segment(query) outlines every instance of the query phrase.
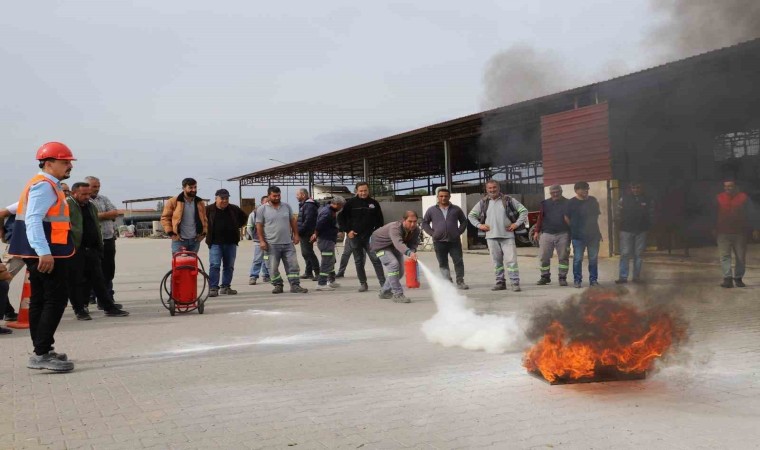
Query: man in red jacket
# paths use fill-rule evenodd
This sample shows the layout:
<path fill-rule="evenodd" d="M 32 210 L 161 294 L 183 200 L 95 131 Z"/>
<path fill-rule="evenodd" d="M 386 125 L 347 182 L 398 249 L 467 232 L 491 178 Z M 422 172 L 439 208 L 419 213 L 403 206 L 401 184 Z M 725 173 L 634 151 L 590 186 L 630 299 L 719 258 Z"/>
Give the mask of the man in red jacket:
<path fill-rule="evenodd" d="M 723 282 L 720 287 L 729 288 L 746 286 L 742 281 L 745 271 L 745 266 L 748 234 L 753 230 L 753 236 L 757 239 L 760 235 L 760 226 L 758 226 L 758 215 L 752 201 L 746 193 L 738 191 L 735 181 L 728 180 L 723 183 L 724 192 L 717 196 L 717 221 L 715 230 L 723 275 Z M 732 250 L 735 257 L 735 264 L 732 272 Z"/>

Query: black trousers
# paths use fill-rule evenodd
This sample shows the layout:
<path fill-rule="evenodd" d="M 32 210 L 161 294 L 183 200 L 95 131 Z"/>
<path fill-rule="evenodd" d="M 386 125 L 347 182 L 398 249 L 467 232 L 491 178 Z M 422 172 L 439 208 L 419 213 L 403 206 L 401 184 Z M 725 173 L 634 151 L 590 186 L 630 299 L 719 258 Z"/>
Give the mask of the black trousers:
<path fill-rule="evenodd" d="M 353 252 L 351 246 L 351 240 L 347 238 L 344 241 L 344 248 L 341 257 L 339 265 L 338 273 L 344 274 L 348 266 L 349 261 L 351 256 Z"/>
<path fill-rule="evenodd" d="M 357 273 L 360 283 L 365 284 L 367 283 L 367 276 L 365 270 L 366 257 L 368 256 L 373 266 L 381 286 L 385 283 L 385 276 L 382 264 L 376 254 L 370 250 L 370 235 L 363 236 L 357 236 L 351 239 L 351 244 Z"/>
<path fill-rule="evenodd" d="M 104 310 L 108 311 L 114 308 L 114 304 L 113 297 L 108 289 L 106 285 L 106 280 L 102 270 L 102 256 L 99 249 L 83 248 L 79 248 L 71 261 L 71 280 L 69 288 L 69 295 L 73 309 L 78 312 L 81 311 L 89 305 L 89 295 L 91 291 L 95 292 L 99 306 Z"/>
<path fill-rule="evenodd" d="M 314 243 L 310 242 L 311 233 L 304 235 L 299 235 L 300 241 L 300 250 L 305 262 L 305 269 L 304 273 L 309 275 L 314 274 L 315 276 L 319 274 L 320 264 L 319 260 L 314 251 Z"/>
<path fill-rule="evenodd" d="M 464 273 L 463 252 L 461 242 L 459 240 L 452 242 L 434 242 L 434 248 L 440 271 L 443 277 L 451 280 L 451 276 L 448 257 L 450 256 L 453 261 L 454 265 L 456 280 L 458 282 L 463 281 L 464 277 Z"/>
<path fill-rule="evenodd" d="M 8 309 L 7 309 L 10 304 L 8 293 L 9 293 L 9 281 L 0 281 L 0 321 L 4 317 L 5 313 Z"/>
<path fill-rule="evenodd" d="M 28 258 L 24 260 L 30 273 L 31 294 L 29 308 L 30 333 L 36 355 L 43 355 L 52 350 L 54 342 L 54 335 L 64 312 L 67 302 L 68 283 L 70 263 L 70 258 L 56 258 L 53 271 L 49 273 L 42 273 L 37 270 L 38 258 Z"/>
<path fill-rule="evenodd" d="M 113 280 L 115 276 L 115 262 L 116 252 L 115 237 L 110 239 L 104 239 L 103 242 L 104 248 L 102 262 L 102 269 L 108 290 L 113 296 Z"/>

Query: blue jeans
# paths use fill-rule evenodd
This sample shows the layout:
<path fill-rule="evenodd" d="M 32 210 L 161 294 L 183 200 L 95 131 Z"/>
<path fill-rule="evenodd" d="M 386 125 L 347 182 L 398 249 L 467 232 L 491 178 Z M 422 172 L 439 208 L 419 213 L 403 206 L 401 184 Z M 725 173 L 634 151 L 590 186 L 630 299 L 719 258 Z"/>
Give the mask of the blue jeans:
<path fill-rule="evenodd" d="M 181 239 L 176 241 L 172 240 L 171 245 L 172 254 L 179 252 L 181 247 L 184 247 L 186 251 L 191 252 L 198 253 L 200 246 L 200 241 L 193 239 Z"/>
<path fill-rule="evenodd" d="M 254 254 L 252 263 L 249 275 L 251 278 L 258 279 L 259 275 L 261 274 L 263 278 L 269 278 L 269 272 L 267 266 L 264 261 L 263 258 L 264 253 L 261 249 L 259 241 L 253 241 L 254 250 Z"/>
<path fill-rule="evenodd" d="M 590 283 L 596 283 L 598 279 L 598 257 L 600 245 L 600 240 L 596 239 L 592 241 L 588 241 L 577 239 L 572 239 L 573 253 L 573 277 L 575 283 L 581 283 L 583 278 L 582 267 L 584 252 L 588 251 L 588 263 L 589 279 Z"/>
<path fill-rule="evenodd" d="M 237 249 L 237 244 L 212 244 L 209 249 L 209 258 L 210 262 L 209 275 L 209 287 L 212 289 L 217 289 L 220 287 L 219 280 L 221 267 L 224 266 L 222 277 L 221 287 L 230 287 L 232 281 Z"/>
<path fill-rule="evenodd" d="M 621 231 L 620 236 L 620 243 L 621 253 L 619 269 L 619 279 L 623 280 L 627 280 L 629 275 L 629 263 L 631 258 L 633 258 L 634 271 L 633 272 L 633 279 L 636 280 L 640 279 L 642 267 L 642 254 L 646 247 L 647 231 L 637 233 Z"/>

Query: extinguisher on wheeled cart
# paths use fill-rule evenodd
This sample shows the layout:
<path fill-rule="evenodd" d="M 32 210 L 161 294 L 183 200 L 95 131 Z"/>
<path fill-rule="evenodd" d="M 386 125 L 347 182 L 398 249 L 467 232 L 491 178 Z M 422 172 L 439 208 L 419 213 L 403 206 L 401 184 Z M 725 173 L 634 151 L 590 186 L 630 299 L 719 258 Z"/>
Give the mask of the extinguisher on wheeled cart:
<path fill-rule="evenodd" d="M 199 314 L 203 314 L 209 291 L 208 286 L 208 276 L 201 260 L 195 252 L 186 251 L 184 247 L 172 255 L 172 268 L 162 279 L 160 290 L 160 297 L 163 305 L 173 317 L 177 311 L 183 313 L 198 310 Z M 199 277 L 201 277 L 202 283 L 199 290 Z"/>

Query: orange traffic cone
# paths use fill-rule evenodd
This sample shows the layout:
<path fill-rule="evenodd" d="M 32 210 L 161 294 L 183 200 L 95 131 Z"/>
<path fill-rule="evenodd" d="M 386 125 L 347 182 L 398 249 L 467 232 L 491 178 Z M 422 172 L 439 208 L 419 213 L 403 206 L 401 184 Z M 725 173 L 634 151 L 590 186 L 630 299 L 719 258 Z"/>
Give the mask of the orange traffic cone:
<path fill-rule="evenodd" d="M 5 325 L 10 328 L 21 329 L 26 329 L 30 327 L 29 322 L 29 305 L 31 293 L 31 287 L 29 279 L 29 271 L 27 270 L 25 274 L 24 283 L 21 296 L 17 322 L 9 322 Z"/>

